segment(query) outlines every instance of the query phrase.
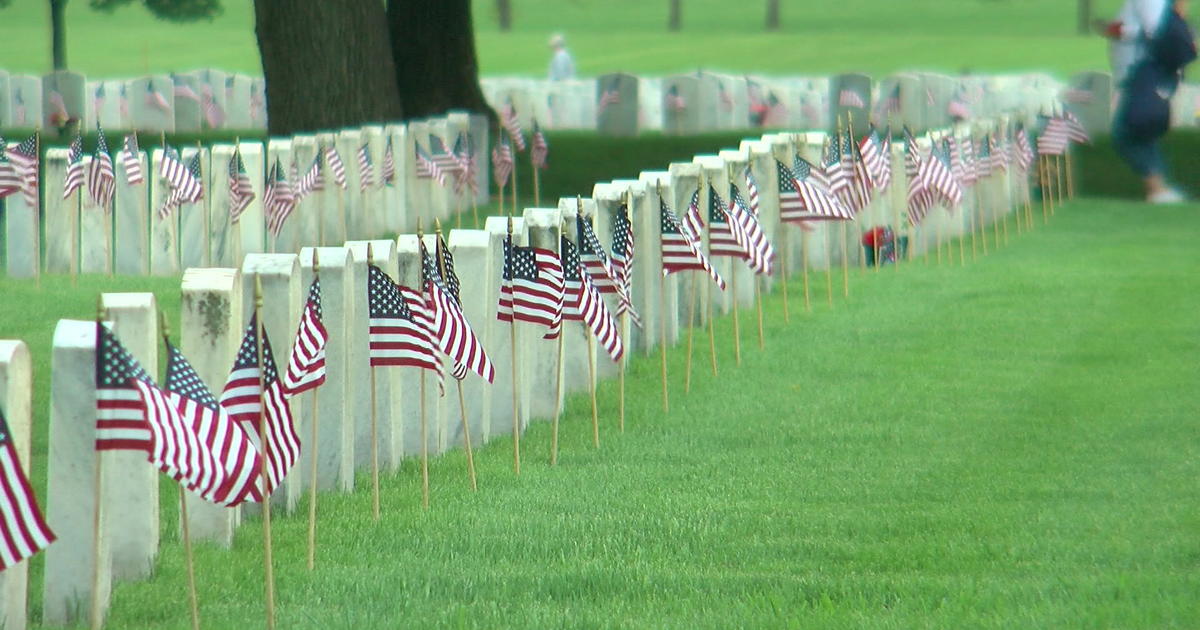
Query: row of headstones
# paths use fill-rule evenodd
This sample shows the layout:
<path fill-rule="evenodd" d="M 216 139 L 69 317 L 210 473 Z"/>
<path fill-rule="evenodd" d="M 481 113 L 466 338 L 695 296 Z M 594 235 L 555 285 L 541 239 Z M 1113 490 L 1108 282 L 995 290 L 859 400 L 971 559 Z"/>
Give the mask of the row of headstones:
<path fill-rule="evenodd" d="M 702 71 L 691 74 L 657 78 L 618 73 L 587 80 L 556 81 L 522 78 L 486 78 L 481 80 L 485 96 L 498 111 L 511 102 L 525 126 L 535 120 L 549 128 L 595 129 L 609 135 L 633 135 L 645 130 L 677 134 L 756 127 L 794 129 L 829 129 L 848 116 L 864 125 L 869 119 L 881 124 L 906 125 L 915 132 L 944 127 L 953 122 L 951 102 L 961 98 L 973 117 L 985 117 L 1016 110 L 1032 115 L 1065 107 L 1077 116 L 1090 133 L 1107 133 L 1115 107 L 1112 75 L 1099 72 L 1080 72 L 1065 83 L 1043 74 L 949 76 L 932 73 L 902 73 L 874 81 L 865 74 L 842 74 L 829 77 L 782 77 L 738 76 Z M 1173 99 L 1175 125 L 1195 125 L 1200 104 L 1200 85 L 1183 85 Z"/>
<path fill-rule="evenodd" d="M 761 224 L 780 254 L 775 277 L 767 278 L 763 290 L 772 290 L 777 275 L 858 262 L 858 233 L 874 225 L 900 225 L 906 196 L 903 147 L 894 144 L 891 159 L 895 176 L 891 190 L 862 211 L 853 230 L 834 222 L 815 222 L 810 232 L 780 224 L 776 159 L 789 164 L 795 154 L 816 161 L 827 137 L 824 133 L 780 134 L 743 141 L 739 146 L 626 179 L 595 184 L 589 199 L 562 198 L 554 208 L 527 208 L 520 217 L 489 216 L 483 230 L 450 229 L 447 239 L 461 282 L 464 311 L 499 370 L 491 386 L 472 376 L 463 382 L 467 425 L 477 446 L 554 416 L 564 402 L 549 384 L 562 376 L 565 395 L 588 387 L 591 361 L 598 379 L 614 378 L 620 367 L 586 346 L 595 341 L 579 326 L 567 325 L 561 363 L 557 344 L 524 323 L 511 328 L 494 317 L 501 288 L 504 244 L 510 221 L 514 243 L 557 250 L 560 236 L 574 239 L 577 212 L 592 219 L 601 242 L 611 243 L 616 209 L 627 202 L 635 236 L 633 299 L 644 326 L 620 330 L 630 354 L 652 352 L 661 344 L 673 344 L 688 325 L 705 322 L 707 308 L 689 308 L 686 273 L 662 278 L 659 203 L 682 210 L 702 181 L 723 192 L 733 183 L 745 190 L 747 168 L 758 180 Z M 406 286 L 419 286 L 420 252 L 416 234 L 403 234 L 393 240 L 351 241 L 337 247 L 302 248 L 298 254 L 246 254 L 239 268 L 196 267 L 185 270 L 181 285 L 180 346 L 210 390 L 222 390 L 253 305 L 254 277 L 262 282 L 264 325 L 278 361 L 290 350 L 316 266 L 321 279 L 324 320 L 330 339 L 326 354 L 327 380 L 314 404 L 311 391 L 292 400 L 291 409 L 306 451 L 271 501 L 285 512 L 294 512 L 310 479 L 312 446 L 317 448 L 316 479 L 319 490 L 353 491 L 356 474 L 371 466 L 370 385 L 368 358 L 367 264 L 373 262 Z M 112 580 L 137 580 L 152 573 L 160 535 L 157 475 L 141 455 L 93 451 L 95 402 L 95 323 L 60 319 L 53 339 L 46 517 L 59 540 L 46 551 L 42 623 L 60 626 L 90 617 L 92 600 L 107 610 Z M 421 449 L 419 408 L 420 374 L 410 368 L 377 368 L 378 458 L 389 473 Z M 977 223 L 1002 221 L 1026 192 L 1027 179 L 1012 170 L 988 176 L 956 211 L 934 211 L 911 231 L 910 246 L 916 255 L 945 239 L 965 234 Z M 152 294 L 104 294 L 106 316 L 120 340 L 152 374 L 161 362 L 156 306 Z M 23 345 L 0 342 L 0 395 L 19 447 L 28 463 L 30 367 Z M 746 266 L 724 257 L 713 262 L 731 286 L 723 293 L 701 278 L 698 299 L 720 313 L 754 304 L 756 282 Z M 444 398 L 431 386 L 426 391 L 430 430 L 425 445 L 434 455 L 458 447 L 464 437 L 452 380 Z M 187 494 L 190 535 L 229 548 L 243 511 L 208 505 Z M 23 628 L 26 563 L 0 573 L 6 628 Z M 1001 119 L 945 131 L 961 135 L 993 131 L 1009 122 Z M 94 548 L 92 521 L 99 500 L 101 544 Z M 100 497 L 95 494 L 97 457 L 103 457 Z M 512 394 L 515 375 L 518 413 L 514 419 Z M 433 483 L 466 483 L 465 479 L 435 479 Z M 507 368 L 515 351 L 516 375 Z M 94 593 L 92 575 L 101 576 Z M 699 203 L 707 204 L 707 185 Z"/>
<path fill-rule="evenodd" d="M 450 113 L 443 117 L 269 140 L 181 148 L 185 163 L 199 152 L 204 195 L 200 202 L 184 204 L 164 220 L 157 215 L 171 189 L 158 173 L 163 154 L 161 147 L 140 154 L 146 184 L 128 185 L 119 157 L 112 212 L 102 212 L 83 188 L 67 200 L 62 197 L 68 160 L 67 149 L 47 149 L 42 170 L 46 272 L 116 273 L 126 275 L 172 275 L 190 267 L 231 265 L 247 252 L 298 252 L 302 245 L 334 243 L 415 229 L 419 218 L 429 225 L 473 204 L 469 186 L 457 194 L 453 186 L 417 176 L 414 142 L 428 149 L 429 135 L 436 135 L 450 148 L 460 134 L 469 134 L 476 148 L 477 187 L 485 202 L 488 188 L 487 119 L 465 113 Z M 345 165 L 347 190 L 337 187 L 328 164 L 324 170 L 325 188 L 306 197 L 291 214 L 276 237 L 267 233 L 264 212 L 266 178 L 277 158 L 286 170 L 295 162 L 301 175 L 313 164 L 319 147 L 335 146 Z M 17 277 L 31 277 L 40 271 L 38 215 L 19 194 L 6 197 L 7 274 Z M 238 149 L 256 197 L 234 225 L 230 217 L 229 161 Z M 366 143 L 376 184 L 363 190 L 357 154 Z M 396 176 L 392 184 L 382 186 L 381 171 L 387 141 L 392 142 Z M 84 171 L 88 173 L 92 156 L 84 155 Z"/>
<path fill-rule="evenodd" d="M 261 78 L 208 69 L 172 75 L 160 74 L 131 79 L 89 80 L 82 73 L 64 70 L 40 76 L 16 75 L 0 70 L 0 129 L 60 128 L 68 120 L 80 121 L 85 129 L 94 129 L 97 124 L 110 129 L 134 129 L 151 132 L 194 132 L 217 129 L 242 130 L 261 130 L 267 127 L 265 81 Z"/>

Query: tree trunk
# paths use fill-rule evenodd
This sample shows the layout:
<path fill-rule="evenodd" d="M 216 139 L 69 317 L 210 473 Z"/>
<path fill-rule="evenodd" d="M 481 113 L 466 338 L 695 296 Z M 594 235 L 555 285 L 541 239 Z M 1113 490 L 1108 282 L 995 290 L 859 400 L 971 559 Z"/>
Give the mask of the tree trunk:
<path fill-rule="evenodd" d="M 682 8 L 681 6 L 682 0 L 670 0 L 669 3 L 668 30 L 673 31 L 677 31 L 681 30 L 682 24 Z"/>
<path fill-rule="evenodd" d="M 383 3 L 357 0 L 255 0 L 256 32 L 266 84 L 269 131 L 270 135 L 284 135 L 401 119 L 403 113 L 390 48 Z"/>
<path fill-rule="evenodd" d="M 1092 0 L 1078 0 L 1078 34 L 1087 36 L 1091 34 L 1092 10 Z"/>
<path fill-rule="evenodd" d="M 50 6 L 52 37 L 52 61 L 54 70 L 67 70 L 65 21 L 65 13 L 67 0 L 50 0 Z"/>
<path fill-rule="evenodd" d="M 766 15 L 766 21 L 765 28 L 769 31 L 774 31 L 780 29 L 780 0 L 767 0 Z"/>
<path fill-rule="evenodd" d="M 465 110 L 488 115 L 493 122 L 497 119 L 482 95 L 479 81 L 470 0 L 387 0 L 387 11 L 395 70 L 394 81 L 398 87 L 406 117 L 410 119 L 442 114 L 451 109 Z"/>
<path fill-rule="evenodd" d="M 511 0 L 496 0 L 496 5 L 498 24 L 500 31 L 507 32 L 511 31 L 512 21 L 512 9 Z"/>

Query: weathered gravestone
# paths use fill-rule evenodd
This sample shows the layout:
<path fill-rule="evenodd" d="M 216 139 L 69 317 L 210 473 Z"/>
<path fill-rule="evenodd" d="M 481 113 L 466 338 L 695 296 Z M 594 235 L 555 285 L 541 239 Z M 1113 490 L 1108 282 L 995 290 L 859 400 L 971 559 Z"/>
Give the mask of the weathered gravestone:
<path fill-rule="evenodd" d="M 325 182 L 324 191 L 315 194 L 323 208 L 322 218 L 324 239 L 320 246 L 339 245 L 349 238 L 345 216 L 346 200 L 349 193 L 348 180 L 344 189 L 336 180 L 334 166 L 328 149 L 333 149 L 337 154 L 337 159 L 345 161 L 338 147 L 336 134 L 329 132 L 323 132 L 316 135 L 318 148 L 322 153 L 322 171 Z"/>
<path fill-rule="evenodd" d="M 490 200 L 491 173 L 490 146 L 491 137 L 489 133 L 488 118 L 479 114 L 470 114 L 470 148 L 476 167 L 476 186 L 474 190 L 476 204 L 487 204 Z M 405 170 L 411 170 L 411 152 L 404 157 L 409 165 Z M 412 208 L 407 208 L 406 216 L 412 213 Z M 398 151 L 403 144 L 397 142 Z M 593 129 L 594 123 L 586 128 Z M 590 91 L 588 100 L 590 104 Z"/>
<path fill-rule="evenodd" d="M 404 189 L 408 211 L 406 230 L 415 232 L 418 223 L 425 227 L 431 226 L 435 215 L 431 208 L 436 181 L 429 177 L 418 176 L 417 171 L 418 153 L 429 156 L 430 152 L 429 139 L 430 127 L 427 121 L 414 120 L 407 123 L 407 137 L 403 152 L 409 157 L 411 166 L 402 173 L 398 173 L 398 177 L 403 176 L 405 184 Z M 501 128 L 497 133 L 504 133 Z"/>
<path fill-rule="evenodd" d="M 639 79 L 634 75 L 618 73 L 603 75 L 597 79 L 596 107 L 597 115 L 597 130 L 601 135 L 620 136 L 633 136 L 639 132 Z"/>
<path fill-rule="evenodd" d="M 958 108 L 950 106 L 958 94 L 958 84 L 952 77 L 928 73 L 919 74 L 925 96 L 925 110 L 922 116 L 926 129 L 939 129 L 950 125 L 952 121 L 951 110 Z"/>
<path fill-rule="evenodd" d="M 94 616 L 103 617 L 108 608 L 111 589 L 111 562 L 108 531 L 110 516 L 96 490 L 102 472 L 96 460 L 102 454 L 95 450 L 96 430 L 96 321 L 63 320 L 58 322 L 53 339 L 51 385 L 51 401 L 47 477 L 46 520 L 58 540 L 46 549 L 45 558 L 42 622 L 51 626 L 77 625 Z M 94 524 L 98 524 L 99 545 Z"/>
<path fill-rule="evenodd" d="M 20 463 L 23 474 L 28 478 L 30 474 L 31 444 L 32 367 L 28 348 L 24 342 L 19 340 L 0 340 L 0 411 L 7 424 L 12 447 Z M 23 630 L 27 623 L 28 562 L 21 562 L 0 573 L 0 627 Z M 45 495 L 36 492 L 40 507 L 45 505 Z"/>
<path fill-rule="evenodd" d="M 633 301 L 643 325 L 633 337 L 637 347 L 645 355 L 665 342 L 670 345 L 679 337 L 679 318 L 673 315 L 678 312 L 678 278 L 674 275 L 664 279 L 662 275 L 661 237 L 661 213 L 660 202 L 664 202 L 674 211 L 676 195 L 670 173 L 665 171 L 643 171 L 639 176 L 640 187 L 630 187 L 632 205 L 628 209 L 635 241 L 633 274 Z"/>
<path fill-rule="evenodd" d="M 912 74 L 898 74 L 883 79 L 880 83 L 878 100 L 874 108 L 874 119 L 880 126 L 893 125 L 897 130 L 907 126 L 914 133 L 921 133 L 926 129 L 925 114 L 927 99 L 921 78 Z"/>
<path fill-rule="evenodd" d="M 711 111 L 714 115 L 714 127 L 704 129 L 743 129 L 750 126 L 746 84 L 743 78 L 701 71 L 699 75 L 702 95 L 706 102 L 712 103 Z"/>
<path fill-rule="evenodd" d="M 855 121 L 855 124 L 866 127 L 871 111 L 871 100 L 872 82 L 870 77 L 864 74 L 851 73 L 836 75 L 830 78 L 828 99 L 830 116 L 834 121 Z"/>
<path fill-rule="evenodd" d="M 343 194 L 343 203 L 346 229 L 350 239 L 363 239 L 362 228 L 363 194 L 362 178 L 365 173 L 359 158 L 359 151 L 362 147 L 363 138 L 359 129 L 343 129 L 337 133 L 336 147 L 345 168 L 348 188 Z"/>
<path fill-rule="evenodd" d="M 700 79 L 692 74 L 669 77 L 663 80 L 663 97 L 662 112 L 664 133 L 676 135 L 692 135 L 712 128 L 715 123 L 715 115 L 708 103 L 700 99 Z"/>
<path fill-rule="evenodd" d="M 254 311 L 256 278 L 261 283 L 262 295 L 261 322 L 277 368 L 281 372 L 286 370 L 301 314 L 300 260 L 296 254 L 249 254 L 244 258 L 241 271 L 242 277 L 243 335 Z M 281 486 L 273 491 L 272 504 L 289 512 L 294 510 L 300 498 L 306 479 L 293 471 L 288 473 Z M 294 429 L 302 444 L 308 428 L 306 421 L 309 408 L 303 405 L 289 403 Z M 279 442 L 271 441 L 270 449 L 284 448 Z M 251 435 L 257 436 L 257 426 Z"/>
<path fill-rule="evenodd" d="M 87 82 L 85 94 L 88 100 L 85 109 L 87 115 L 83 129 L 88 130 L 95 130 L 98 122 L 105 129 L 119 129 L 127 127 L 124 113 L 128 111 L 127 95 L 124 91 L 125 85 L 123 81 L 115 80 Z"/>
<path fill-rule="evenodd" d="M 251 92 L 253 85 L 253 78 L 240 74 L 234 74 L 225 76 L 225 99 L 226 128 L 236 130 L 247 130 L 252 128 L 251 119 Z"/>
<path fill-rule="evenodd" d="M 193 268 L 185 271 L 181 283 L 180 350 L 189 360 L 201 380 L 214 395 L 219 396 L 227 381 L 245 330 L 245 322 L 242 318 L 242 278 L 239 268 Z M 224 548 L 232 547 L 234 533 L 240 521 L 241 508 L 229 508 L 208 502 L 189 492 L 184 495 L 188 511 L 189 533 L 194 540 L 210 541 Z"/>
<path fill-rule="evenodd" d="M 147 461 L 145 451 L 107 451 L 103 454 L 104 494 L 104 511 L 109 515 L 108 542 L 110 548 L 113 578 L 119 580 L 135 580 L 150 577 L 157 554 L 159 538 L 159 471 Z M 103 293 L 101 298 L 107 319 L 112 322 L 112 329 L 123 345 L 150 375 L 158 375 L 160 335 L 157 304 L 153 293 Z"/>
<path fill-rule="evenodd" d="M 80 191 L 80 236 L 79 267 L 80 273 L 89 273 L 110 274 L 112 269 L 112 259 L 111 254 L 113 219 L 110 202 L 109 207 L 102 207 L 93 200 L 85 185 Z M 93 157 L 86 154 L 82 161 L 85 174 L 90 174 Z"/>
<path fill-rule="evenodd" d="M 184 133 L 201 131 L 203 111 L 200 82 L 195 76 L 175 74 L 171 76 L 172 86 L 175 98 L 173 111 L 175 124 L 175 131 Z"/>
<path fill-rule="evenodd" d="M 358 232 L 358 239 L 372 239 L 380 236 L 379 231 L 383 223 L 383 215 L 384 209 L 382 205 L 384 193 L 383 160 L 385 144 L 382 126 L 370 125 L 360 128 L 361 139 L 368 152 L 370 160 L 370 170 L 373 182 L 363 193 Z"/>
<path fill-rule="evenodd" d="M 407 228 L 407 199 L 405 187 L 407 169 L 411 168 L 411 156 L 403 150 L 406 142 L 406 127 L 402 124 L 391 124 L 384 126 L 382 139 L 385 155 L 390 151 L 394 169 L 394 176 L 390 182 L 385 181 L 382 190 L 382 202 L 379 214 L 380 220 L 376 227 L 378 234 L 373 236 L 404 232 Z"/>
<path fill-rule="evenodd" d="M 10 79 L 11 97 L 10 105 L 11 117 L 11 126 L 19 129 L 23 128 L 28 129 L 39 126 L 42 118 L 43 98 L 41 78 L 36 76 L 22 75 L 11 75 Z"/>
<path fill-rule="evenodd" d="M 165 206 L 171 189 L 168 183 L 159 175 L 164 154 L 162 148 L 156 148 L 151 152 L 152 160 L 151 169 L 146 174 L 146 178 L 150 185 L 150 274 L 155 275 L 176 275 L 179 271 L 179 208 L 174 209 L 164 218 L 159 211 Z"/>
<path fill-rule="evenodd" d="M 46 241 L 45 268 L 48 273 L 67 274 L 78 269 L 79 226 L 82 197 L 86 195 L 86 185 L 79 188 L 64 199 L 65 177 L 68 166 L 68 149 L 51 148 L 45 151 L 42 163 L 43 167 L 39 182 L 43 190 Z"/>
<path fill-rule="evenodd" d="M 323 319 L 329 338 L 326 348 L 326 382 L 318 390 L 316 430 L 317 476 L 319 489 L 324 490 L 336 488 L 346 492 L 354 490 L 355 447 L 358 401 L 351 396 L 357 386 L 350 381 L 351 375 L 358 376 L 358 370 L 351 371 L 351 362 L 365 363 L 368 358 L 358 353 L 359 348 L 350 343 L 358 327 L 365 326 L 365 314 L 355 314 L 356 301 L 353 295 L 359 288 L 348 248 L 340 247 L 303 248 L 300 256 L 304 271 L 303 286 L 311 285 L 315 252 L 321 281 Z M 303 457 L 310 458 L 311 452 Z"/>

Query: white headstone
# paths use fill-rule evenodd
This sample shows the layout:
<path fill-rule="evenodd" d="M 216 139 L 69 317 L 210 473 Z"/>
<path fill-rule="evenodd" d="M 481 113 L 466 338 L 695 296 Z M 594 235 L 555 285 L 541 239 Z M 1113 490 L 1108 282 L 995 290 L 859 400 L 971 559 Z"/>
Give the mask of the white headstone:
<path fill-rule="evenodd" d="M 184 203 L 175 211 L 179 219 L 179 254 L 182 268 L 210 266 L 210 255 L 209 236 L 211 231 L 209 209 L 214 181 L 224 183 L 224 179 L 214 178 L 208 149 L 193 146 L 183 148 L 180 154 L 186 165 L 199 153 L 200 159 L 200 178 L 203 188 L 203 194 L 200 200 L 194 203 Z"/>
<path fill-rule="evenodd" d="M 45 268 L 48 273 L 64 274 L 72 272 L 72 266 L 79 263 L 77 258 L 72 257 L 72 249 L 78 247 L 79 214 L 82 195 L 86 195 L 86 185 L 81 187 L 65 199 L 63 195 L 69 150 L 54 148 L 45 150 L 40 183 L 43 195 L 46 243 Z"/>
<path fill-rule="evenodd" d="M 413 367 L 374 368 L 399 371 L 400 383 L 400 399 L 404 404 L 404 412 L 400 417 L 401 444 L 406 454 L 415 455 L 421 453 L 421 418 L 420 414 L 421 388 L 421 378 L 425 380 L 426 444 L 429 455 L 439 454 L 443 449 L 441 436 L 446 410 L 439 395 L 437 376 L 432 371 Z M 416 234 L 401 234 L 397 240 L 395 273 L 384 269 L 398 284 L 420 292 L 421 262 Z"/>
<path fill-rule="evenodd" d="M 553 418 L 561 404 L 561 399 L 556 396 L 556 390 L 548 385 L 555 383 L 562 367 L 558 359 L 558 341 L 544 339 L 545 328 L 521 322 L 517 327 L 517 337 L 521 350 L 521 360 L 528 362 L 529 377 L 527 381 L 531 386 L 525 390 L 528 398 L 527 408 L 530 420 L 548 421 Z M 560 240 L 562 216 L 557 208 L 526 208 L 523 213 L 530 246 L 558 252 Z M 571 327 L 564 322 L 563 333 Z"/>
<path fill-rule="evenodd" d="M 109 274 L 112 268 L 111 247 L 113 220 L 112 208 L 103 208 L 93 201 L 85 183 L 80 192 L 81 201 L 80 222 L 80 273 Z M 83 159 L 84 174 L 90 173 L 93 156 L 85 155 Z"/>
<path fill-rule="evenodd" d="M 460 293 L 462 310 L 495 367 L 498 375 L 507 365 L 502 358 L 494 354 L 494 343 L 490 336 L 494 328 L 489 322 L 495 318 L 495 303 L 488 303 L 489 289 L 493 276 L 498 273 L 492 266 L 493 260 L 488 233 L 482 230 L 456 230 L 450 230 L 447 245 L 454 259 L 455 270 L 460 282 Z M 494 391 L 494 385 L 488 383 L 476 375 L 470 373 L 462 382 L 463 394 L 473 446 L 482 446 L 490 432 L 492 415 L 492 398 L 504 393 Z M 452 411 L 449 426 L 456 426 L 454 419 L 461 418 Z M 451 440 L 451 444 L 458 444 L 457 440 Z"/>
<path fill-rule="evenodd" d="M 41 126 L 45 128 L 59 128 L 69 121 L 85 122 L 86 98 L 86 77 L 81 73 L 65 70 L 60 70 L 42 76 L 43 116 Z"/>
<path fill-rule="evenodd" d="M 170 77 L 166 75 L 155 75 L 138 79 L 128 82 L 126 89 L 131 126 L 140 132 L 175 132 L 175 98 L 173 84 Z"/>
<path fill-rule="evenodd" d="M 171 77 L 175 96 L 174 109 L 175 131 L 183 133 L 202 131 L 202 120 L 201 89 L 200 82 L 195 76 L 176 74 Z"/>
<path fill-rule="evenodd" d="M 253 82 L 252 78 L 245 75 L 236 74 L 227 76 L 225 89 L 226 93 L 226 124 L 227 128 L 236 130 L 251 129 L 253 126 L 251 122 L 251 91 Z"/>
<path fill-rule="evenodd" d="M 487 292 L 485 317 L 482 324 L 490 343 L 489 354 L 498 367 L 496 379 L 492 387 L 491 408 L 491 423 L 481 441 L 487 441 L 491 436 L 511 434 L 514 426 L 513 409 L 513 369 L 501 369 L 500 366 L 513 366 L 513 345 L 512 340 L 515 336 L 516 325 L 498 321 L 496 315 L 504 265 L 504 244 L 508 230 L 509 217 L 491 216 L 486 219 L 485 228 L 489 239 L 490 275 L 485 279 Z M 528 387 L 529 381 L 527 374 L 528 363 L 519 357 L 516 366 L 517 409 L 520 428 L 526 426 L 529 417 L 522 406 L 521 388 Z M 513 245 L 526 245 L 527 239 L 523 217 L 514 217 L 511 221 Z"/>
<path fill-rule="evenodd" d="M 118 148 L 118 152 L 114 157 L 116 176 L 114 202 L 115 208 L 114 215 L 115 225 L 114 236 L 115 272 L 124 275 L 147 275 L 149 268 L 148 235 L 151 220 L 148 202 L 149 165 L 145 152 L 139 151 L 138 155 L 142 170 L 144 182 L 136 185 L 130 185 L 127 180 L 125 168 Z"/>
<path fill-rule="evenodd" d="M 283 223 L 277 236 L 273 236 L 268 232 L 268 250 L 275 253 L 289 253 L 296 252 L 303 245 L 301 235 L 302 226 L 298 215 L 301 209 L 297 206 Z M 288 181 L 294 191 L 297 183 L 296 178 L 297 171 L 292 169 L 293 163 L 292 141 L 288 138 L 270 138 L 267 145 L 266 167 L 269 178 L 271 171 L 277 166 L 283 170 L 283 175 Z M 297 163 L 296 170 L 301 167 Z"/>
<path fill-rule="evenodd" d="M 679 335 L 679 280 L 675 274 L 664 279 L 662 275 L 661 235 L 661 216 L 660 201 L 664 202 L 674 211 L 685 209 L 692 191 L 676 194 L 672 175 L 666 171 L 641 172 L 639 179 L 644 185 L 645 193 L 640 199 L 635 193 L 630 211 L 635 243 L 633 290 L 633 301 L 641 317 L 643 328 L 637 348 L 647 354 L 662 344 L 664 339 L 672 345 Z M 682 194 L 687 194 L 682 207 L 677 205 L 677 198 Z"/>
<path fill-rule="evenodd" d="M 12 126 L 19 129 L 32 129 L 39 126 L 42 116 L 42 93 L 41 78 L 36 76 L 22 75 L 15 75 L 10 77 L 11 97 L 10 101 Z"/>
<path fill-rule="evenodd" d="M 353 239 L 362 237 L 362 204 L 361 171 L 358 153 L 363 141 L 360 130 L 354 129 L 342 129 L 337 136 L 337 150 L 345 166 L 348 189 L 343 194 L 344 215 L 348 238 Z"/>
<path fill-rule="evenodd" d="M 6 270 L 9 277 L 31 278 L 39 275 L 41 267 L 40 227 L 39 208 L 36 203 L 32 206 L 27 203 L 23 194 L 19 192 L 8 196 L 0 202 L 4 206 Z M 8 144 L 8 150 L 12 151 L 16 144 Z"/>
<path fill-rule="evenodd" d="M 22 340 L 0 340 L 0 408 L 8 425 L 13 447 L 21 464 L 22 471 L 28 477 L 30 473 L 31 451 L 31 439 L 32 369 L 29 350 Z M 4 628 L 25 629 L 27 620 L 28 562 L 22 562 L 0 573 L 0 623 Z M 38 496 L 39 505 L 45 506 L 44 496 Z"/>

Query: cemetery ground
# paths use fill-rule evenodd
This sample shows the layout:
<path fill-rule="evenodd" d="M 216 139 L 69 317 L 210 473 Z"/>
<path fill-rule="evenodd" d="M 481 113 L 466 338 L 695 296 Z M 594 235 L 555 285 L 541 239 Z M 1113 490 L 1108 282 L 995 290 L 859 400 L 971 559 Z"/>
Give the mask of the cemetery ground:
<path fill-rule="evenodd" d="M 522 475 L 513 476 L 510 439 L 497 439 L 475 453 L 481 489 L 470 492 L 461 450 L 432 460 L 432 509 L 422 512 L 417 459 L 382 480 L 382 521 L 373 522 L 365 476 L 355 494 L 321 494 L 317 571 L 305 570 L 306 508 L 274 522 L 279 627 L 359 628 L 396 626 L 691 627 L 718 625 L 825 627 L 1197 627 L 1196 535 L 1200 445 L 1196 441 L 1200 284 L 1194 241 L 1200 222 L 1195 206 L 1159 207 L 1084 198 L 1060 209 L 1050 222 L 973 262 L 963 265 L 917 259 L 899 269 L 851 270 L 851 297 L 828 307 L 817 275 L 811 313 L 804 312 L 799 276 L 790 285 L 791 322 L 784 322 L 779 292 L 766 299 L 766 351 L 758 350 L 751 311 L 743 311 L 743 365 L 734 367 L 730 317 L 717 321 L 719 377 L 711 375 L 704 331 L 697 335 L 691 392 L 683 394 L 684 346 L 670 347 L 671 411 L 661 413 L 658 355 L 636 357 L 629 372 L 626 432 L 616 430 L 617 383 L 600 386 L 601 449 L 591 448 L 588 398 L 572 396 L 564 415 L 559 466 L 548 467 L 549 423 L 537 421 L 522 439 Z M 178 278 L 82 278 L 76 289 L 64 278 L 47 277 L 39 291 L 26 281 L 1 280 L 0 337 L 27 339 L 35 360 L 34 486 L 44 497 L 50 339 L 57 317 L 92 318 L 97 290 L 154 291 L 174 322 L 178 320 Z M 253 517 L 238 530 L 233 551 L 197 545 L 197 580 L 204 627 L 258 627 L 262 624 L 261 530 Z M 161 559 L 151 580 L 116 587 L 110 627 L 186 628 L 186 581 L 177 531 L 177 491 L 164 479 Z M 32 585 L 41 581 L 40 556 L 33 561 Z"/>
<path fill-rule="evenodd" d="M 688 0 L 683 3 L 683 31 L 666 32 L 667 0 L 514 0 L 513 30 L 507 34 L 497 31 L 494 0 L 474 0 L 473 13 L 482 76 L 509 74 L 544 76 L 549 57 L 547 42 L 550 32 L 565 32 L 580 74 L 592 76 L 613 71 L 661 74 L 684 72 L 700 67 L 737 73 L 814 74 L 860 71 L 877 75 L 916 68 L 958 73 L 966 67 L 977 72 L 1021 69 L 1045 69 L 1062 75 L 1108 66 L 1103 40 L 1075 34 L 1075 2 L 906 0 L 902 2 L 850 0 L 828 3 L 783 3 L 783 27 L 778 33 L 763 32 L 764 2 L 739 3 L 720 0 Z M 68 59 L 72 68 L 94 77 L 133 76 L 150 72 L 185 71 L 206 67 L 259 75 L 261 71 L 254 33 L 252 0 L 223 0 L 224 13 L 213 21 L 176 24 L 154 19 L 138 2 L 109 14 L 92 11 L 84 1 L 67 5 Z M 44 72 L 50 69 L 49 18 L 44 2 L 18 1 L 0 13 L 6 36 L 0 39 L 0 67 L 13 72 Z M 1115 15 L 1121 0 L 1093 0 L 1097 17 Z"/>

